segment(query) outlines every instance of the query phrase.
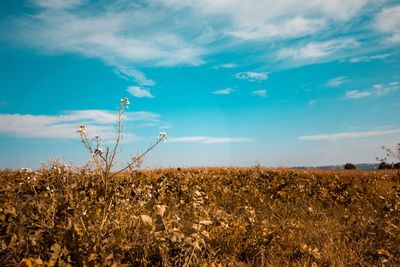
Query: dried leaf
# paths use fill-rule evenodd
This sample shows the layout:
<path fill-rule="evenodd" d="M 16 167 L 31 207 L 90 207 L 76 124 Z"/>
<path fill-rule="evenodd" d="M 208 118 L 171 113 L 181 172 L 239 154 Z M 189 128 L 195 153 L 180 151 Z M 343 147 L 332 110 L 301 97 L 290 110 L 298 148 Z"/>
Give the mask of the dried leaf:
<path fill-rule="evenodd" d="M 156 205 L 154 208 L 156 216 L 157 215 L 163 216 L 166 210 L 166 206 L 164 205 Z"/>
<path fill-rule="evenodd" d="M 59 257 L 61 253 L 61 246 L 57 243 L 56 243 L 52 245 L 51 250 L 52 251 L 51 255 L 51 259 L 53 260 L 57 260 Z"/>
<path fill-rule="evenodd" d="M 84 235 L 82 234 L 84 234 L 82 230 L 79 226 L 75 224 L 74 227 L 74 229 L 77 235 L 82 236 Z"/>
<path fill-rule="evenodd" d="M 111 260 L 115 257 L 114 256 L 112 252 L 111 254 L 107 256 L 105 260 L 106 262 Z"/>
<path fill-rule="evenodd" d="M 207 238 L 209 238 L 210 237 L 208 232 L 204 230 L 200 233 Z"/>
<path fill-rule="evenodd" d="M 213 221 L 209 220 L 200 220 L 199 223 L 203 225 L 207 225 L 205 226 L 213 224 Z"/>
<path fill-rule="evenodd" d="M 386 250 L 381 248 L 382 249 L 380 249 L 376 252 L 380 255 L 383 255 L 389 257 L 389 258 L 393 258 L 394 257 L 391 253 Z"/>
<path fill-rule="evenodd" d="M 154 226 L 153 225 L 153 221 L 151 217 L 147 215 L 140 215 L 141 219 L 142 219 L 143 223 L 150 227 Z"/>
<path fill-rule="evenodd" d="M 178 231 L 174 231 L 173 234 L 173 235 L 179 239 L 183 239 L 185 236 L 181 231 L 177 230 Z"/>

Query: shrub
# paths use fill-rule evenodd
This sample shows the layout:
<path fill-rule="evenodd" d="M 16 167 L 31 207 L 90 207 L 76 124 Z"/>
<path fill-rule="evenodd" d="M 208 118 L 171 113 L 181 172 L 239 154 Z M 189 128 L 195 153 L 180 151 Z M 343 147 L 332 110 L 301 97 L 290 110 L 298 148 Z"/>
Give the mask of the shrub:
<path fill-rule="evenodd" d="M 358 168 L 354 165 L 355 164 L 350 163 L 346 163 L 344 166 L 344 169 L 347 170 L 353 170 Z"/>

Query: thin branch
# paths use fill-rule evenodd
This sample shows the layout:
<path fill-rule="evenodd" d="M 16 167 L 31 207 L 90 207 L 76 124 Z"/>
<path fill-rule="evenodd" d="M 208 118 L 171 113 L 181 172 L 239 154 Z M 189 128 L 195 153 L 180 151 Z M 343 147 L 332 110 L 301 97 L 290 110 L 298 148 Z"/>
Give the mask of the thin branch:
<path fill-rule="evenodd" d="M 128 165 L 124 168 L 112 174 L 110 177 L 112 177 L 130 168 L 134 165 L 134 163 L 139 161 L 149 152 L 162 141 L 166 139 L 160 138 L 157 141 L 144 152 L 139 156 L 134 158 L 132 161 L 133 162 L 128 163 Z"/>

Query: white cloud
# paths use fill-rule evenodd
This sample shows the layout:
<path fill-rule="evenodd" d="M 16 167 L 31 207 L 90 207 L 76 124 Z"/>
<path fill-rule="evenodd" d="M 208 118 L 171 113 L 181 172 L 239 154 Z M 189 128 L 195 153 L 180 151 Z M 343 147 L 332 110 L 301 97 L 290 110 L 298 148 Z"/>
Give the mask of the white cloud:
<path fill-rule="evenodd" d="M 71 111 L 66 111 L 59 115 L 51 116 L 47 116 L 51 123 L 70 122 L 78 121 L 83 122 L 90 122 L 98 124 L 110 124 L 115 123 L 116 116 L 116 112 L 112 112 L 107 110 L 73 110 Z M 157 121 L 159 117 L 159 114 L 143 111 L 131 112 L 125 111 L 125 121 Z"/>
<path fill-rule="evenodd" d="M 32 47 L 49 54 L 76 54 L 87 57 L 99 59 L 109 65 L 114 67 L 117 73 L 126 78 L 132 78 L 142 86 L 151 86 L 154 82 L 139 71 L 139 67 L 160 66 L 195 65 L 203 64 L 205 57 L 219 52 L 254 51 L 258 61 L 265 62 L 277 47 L 282 47 L 280 41 L 309 42 L 304 49 L 297 46 L 280 52 L 280 60 L 320 58 L 342 49 L 339 44 L 346 40 L 341 39 L 336 43 L 322 41 L 334 35 L 355 16 L 359 15 L 370 0 L 317 0 L 309 1 L 287 0 L 276 1 L 268 0 L 231 0 L 221 1 L 205 0 L 191 1 L 169 0 L 135 1 L 112 1 L 108 3 L 102 1 L 95 5 L 85 0 L 38 0 L 29 2 L 35 8 L 28 8 L 28 14 L 8 19 L 6 26 L 8 34 L 2 36 L 20 45 Z M 214 68 L 235 68 L 238 64 L 226 63 Z M 342 58 L 347 55 L 341 53 Z M 379 8 L 382 4 L 373 7 Z"/>
<path fill-rule="evenodd" d="M 396 5 L 387 8 L 383 8 L 380 13 L 376 16 L 375 21 L 375 25 L 376 29 L 383 33 L 390 35 L 387 39 L 388 42 L 393 43 L 400 43 L 400 5 Z"/>
<path fill-rule="evenodd" d="M 274 21 L 278 22 L 286 18 L 295 17 L 299 14 L 304 14 L 310 17 L 326 17 L 331 19 L 346 20 L 356 15 L 360 9 L 364 7 L 367 2 L 366 0 L 354 0 L 350 1 L 342 0 L 323 1 L 325 0 L 306 1 L 284 0 L 279 1 L 267 0 L 262 1 L 258 0 L 251 0 L 245 1 L 237 0 L 221 1 L 205 0 L 191 1 L 169 0 L 161 1 L 178 8 L 185 8 L 189 7 L 199 13 L 221 17 L 227 17 L 236 25 L 240 28 L 247 25 L 268 24 Z"/>
<path fill-rule="evenodd" d="M 160 125 L 159 128 L 162 129 L 169 129 L 173 127 L 171 124 L 163 124 L 165 125 Z"/>
<path fill-rule="evenodd" d="M 251 138 L 226 137 L 218 138 L 214 137 L 200 136 L 188 136 L 186 137 L 172 137 L 168 140 L 172 142 L 194 143 L 209 144 L 228 143 L 249 142 L 251 142 L 255 140 Z"/>
<path fill-rule="evenodd" d="M 391 37 L 388 38 L 388 42 L 397 44 L 400 43 L 400 32 L 398 32 L 394 33 Z"/>
<path fill-rule="evenodd" d="M 324 43 L 318 42 L 319 38 L 327 38 L 332 35 L 337 36 L 337 30 L 347 21 L 359 14 L 370 0 L 334 0 L 330 1 L 318 0 L 308 1 L 286 0 L 277 1 L 267 0 L 250 0 L 246 1 L 236 0 L 219 1 L 207 0 L 190 1 L 170 0 L 158 0 L 169 6 L 181 11 L 191 12 L 200 17 L 199 21 L 213 21 L 213 29 L 216 33 L 216 38 L 227 36 L 238 40 L 229 41 L 221 48 L 231 48 L 243 42 L 254 44 L 261 43 L 266 53 L 261 56 L 261 60 L 270 59 L 269 55 L 273 53 L 278 41 L 284 40 L 286 41 L 295 39 L 296 44 L 301 40 L 315 40 L 300 53 L 300 57 L 315 58 L 334 53 L 326 50 L 341 50 L 340 44 L 345 40 L 341 39 L 335 44 L 328 42 Z M 281 51 L 281 59 L 288 59 L 293 58 L 293 51 Z M 335 55 L 339 58 L 346 56 L 342 53 Z M 259 46 L 254 51 L 260 51 Z M 323 47 L 332 45 L 336 47 Z"/>
<path fill-rule="evenodd" d="M 322 42 L 310 42 L 303 46 L 284 48 L 278 51 L 277 55 L 277 59 L 307 60 L 311 60 L 329 56 L 339 51 L 358 47 L 361 44 L 353 38 L 346 38 L 344 39 L 338 39 L 330 40 Z"/>
<path fill-rule="evenodd" d="M 316 100 L 310 100 L 308 103 L 308 107 L 311 108 L 313 108 L 317 102 Z"/>
<path fill-rule="evenodd" d="M 15 42 L 20 45 L 32 47 L 48 54 L 77 54 L 85 57 L 101 59 L 105 64 L 114 67 L 116 72 L 126 78 L 132 78 L 141 85 L 149 86 L 154 85 L 154 81 L 150 80 L 141 72 L 137 70 L 137 66 L 165 66 L 188 65 L 198 65 L 203 63 L 201 57 L 204 52 L 202 48 L 189 43 L 184 36 L 165 27 L 160 28 L 156 25 L 164 24 L 169 17 L 164 14 L 162 10 L 156 9 L 151 5 L 130 4 L 121 2 L 110 4 L 104 9 L 102 5 L 86 6 L 87 1 L 71 0 L 72 1 L 57 0 L 53 1 L 47 0 L 32 1 L 35 8 L 32 14 L 11 19 L 11 29 L 5 38 Z"/>
<path fill-rule="evenodd" d="M 400 84 L 397 82 L 392 82 L 387 85 L 377 84 L 376 83 L 373 87 L 373 93 L 377 96 L 383 96 L 387 95 L 392 92 L 396 91 L 400 88 Z"/>
<path fill-rule="evenodd" d="M 368 62 L 376 60 L 382 60 L 387 58 L 393 55 L 389 53 L 384 53 L 386 54 L 380 54 L 367 56 L 355 57 L 350 59 L 349 62 L 354 63 L 364 62 Z"/>
<path fill-rule="evenodd" d="M 375 131 L 353 132 L 347 132 L 331 134 L 323 134 L 306 136 L 302 136 L 297 139 L 301 140 L 304 140 L 321 141 L 325 140 L 330 141 L 334 141 L 342 139 L 362 138 L 371 137 L 400 134 L 400 129 L 394 129 L 392 130 L 379 130 Z"/>
<path fill-rule="evenodd" d="M 351 90 L 346 91 L 345 96 L 345 98 L 350 99 L 359 99 L 364 97 L 373 96 L 382 97 L 380 96 L 385 96 L 400 89 L 400 83 L 398 82 L 392 82 L 386 85 L 382 84 L 377 84 L 373 85 L 372 89 L 367 91 Z"/>
<path fill-rule="evenodd" d="M 346 80 L 347 78 L 345 76 L 341 76 L 339 77 L 338 77 L 331 79 L 326 82 L 326 86 L 332 88 L 338 87 L 343 84 Z"/>
<path fill-rule="evenodd" d="M 347 99 L 358 99 L 366 97 L 372 95 L 372 93 L 367 91 L 352 90 L 348 90 L 347 92 L 346 90 L 345 97 Z"/>
<path fill-rule="evenodd" d="M 232 63 L 228 63 L 220 65 L 221 68 L 234 68 L 238 67 L 238 64 Z"/>
<path fill-rule="evenodd" d="M 35 0 L 35 4 L 38 6 L 45 8 L 59 10 L 67 9 L 71 8 L 76 7 L 83 3 L 83 1 L 81 0 Z"/>
<path fill-rule="evenodd" d="M 325 21 L 321 19 L 307 19 L 300 16 L 295 17 L 284 21 L 279 22 L 279 24 L 272 23 L 268 24 L 256 24 L 250 25 L 228 32 L 231 35 L 244 40 L 264 40 L 267 38 L 290 38 L 308 35 L 317 32 L 325 26 Z"/>
<path fill-rule="evenodd" d="M 142 98 L 154 98 L 154 97 L 151 93 L 149 89 L 142 88 L 138 86 L 129 86 L 127 90 L 129 93 L 135 97 Z"/>
<path fill-rule="evenodd" d="M 206 21 L 211 23 L 215 36 L 214 43 L 218 43 L 217 48 L 224 52 L 235 47 L 244 48 L 240 45 L 244 43 L 252 53 L 252 58 L 256 57 L 263 62 L 276 61 L 276 54 L 279 54 L 278 60 L 282 60 L 281 64 L 268 65 L 268 67 L 277 69 L 290 68 L 304 64 L 304 62 L 293 64 L 292 60 L 314 59 L 313 63 L 322 58 L 327 61 L 327 56 L 333 54 L 338 60 L 347 56 L 351 53 L 334 53 L 356 46 L 356 41 L 351 42 L 350 38 L 344 38 L 334 41 L 321 41 L 333 36 L 337 36 L 342 26 L 346 25 L 346 29 L 350 28 L 346 22 L 360 13 L 370 0 L 334 0 L 330 1 L 318 0 L 309 1 L 287 0 L 276 1 L 268 0 L 250 0 L 246 1 L 238 0 L 215 1 L 211 0 L 185 1 L 175 0 L 157 0 L 177 10 L 187 12 L 199 17 L 198 21 Z M 276 52 L 277 47 L 286 48 L 288 44 L 294 47 Z M 310 43 L 301 50 L 300 43 Z M 378 4 L 375 9 L 379 8 Z"/>
<path fill-rule="evenodd" d="M 77 138 L 76 131 L 78 125 L 83 124 L 87 125 L 90 133 L 101 135 L 104 139 L 108 140 L 113 138 L 115 130 L 114 125 L 116 118 L 116 113 L 104 110 L 76 110 L 72 111 L 67 111 L 61 114 L 52 116 L 48 115 L 14 114 L 0 114 L 0 134 L 29 138 L 47 138 L 70 139 Z M 125 122 L 143 121 L 154 122 L 158 121 L 159 115 L 154 113 L 141 111 L 143 112 L 125 112 Z M 128 138 L 134 136 L 128 133 L 124 135 Z"/>
<path fill-rule="evenodd" d="M 212 94 L 223 95 L 227 95 L 232 93 L 233 91 L 234 93 L 234 90 L 230 88 L 224 88 L 226 89 L 217 90 L 213 92 L 212 93 Z"/>
<path fill-rule="evenodd" d="M 239 79 L 246 80 L 250 81 L 251 82 L 267 80 L 268 78 L 268 74 L 264 72 L 252 72 L 248 71 L 250 72 L 242 72 L 236 73 L 235 77 Z"/>
<path fill-rule="evenodd" d="M 126 119 L 124 120 L 133 122 L 138 121 L 151 121 L 155 122 L 159 121 L 159 119 L 160 115 L 156 113 L 144 111 L 136 111 L 134 112 L 125 112 Z M 115 120 L 114 121 L 115 123 Z"/>
<path fill-rule="evenodd" d="M 155 81 L 152 80 L 147 78 L 145 74 L 135 69 L 124 66 L 115 66 L 115 72 L 122 78 L 126 80 L 128 80 L 132 79 L 140 85 L 148 86 L 152 86 L 155 85 Z"/>
<path fill-rule="evenodd" d="M 219 65 L 212 67 L 215 69 L 227 69 L 234 68 L 238 67 L 238 64 L 232 63 L 226 63 L 224 64 Z"/>
<path fill-rule="evenodd" d="M 262 89 L 260 90 L 254 90 L 252 93 L 252 95 L 262 97 L 264 98 L 267 97 L 267 90 Z"/>

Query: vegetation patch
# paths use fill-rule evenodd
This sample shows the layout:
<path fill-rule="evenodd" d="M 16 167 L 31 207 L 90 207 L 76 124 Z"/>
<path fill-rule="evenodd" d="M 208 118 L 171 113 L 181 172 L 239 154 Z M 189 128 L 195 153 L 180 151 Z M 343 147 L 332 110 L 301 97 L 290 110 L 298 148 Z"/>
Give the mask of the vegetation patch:
<path fill-rule="evenodd" d="M 34 171 L 0 171 L 0 266 L 135 266 L 283 266 L 287 265 L 308 266 L 398 266 L 400 262 L 400 179 L 395 170 L 360 171 L 356 170 L 337 170 L 333 171 L 250 168 L 226 168 L 138 170 L 113 176 L 107 181 L 107 191 L 101 175 L 90 169 L 75 169 L 59 163 Z"/>

